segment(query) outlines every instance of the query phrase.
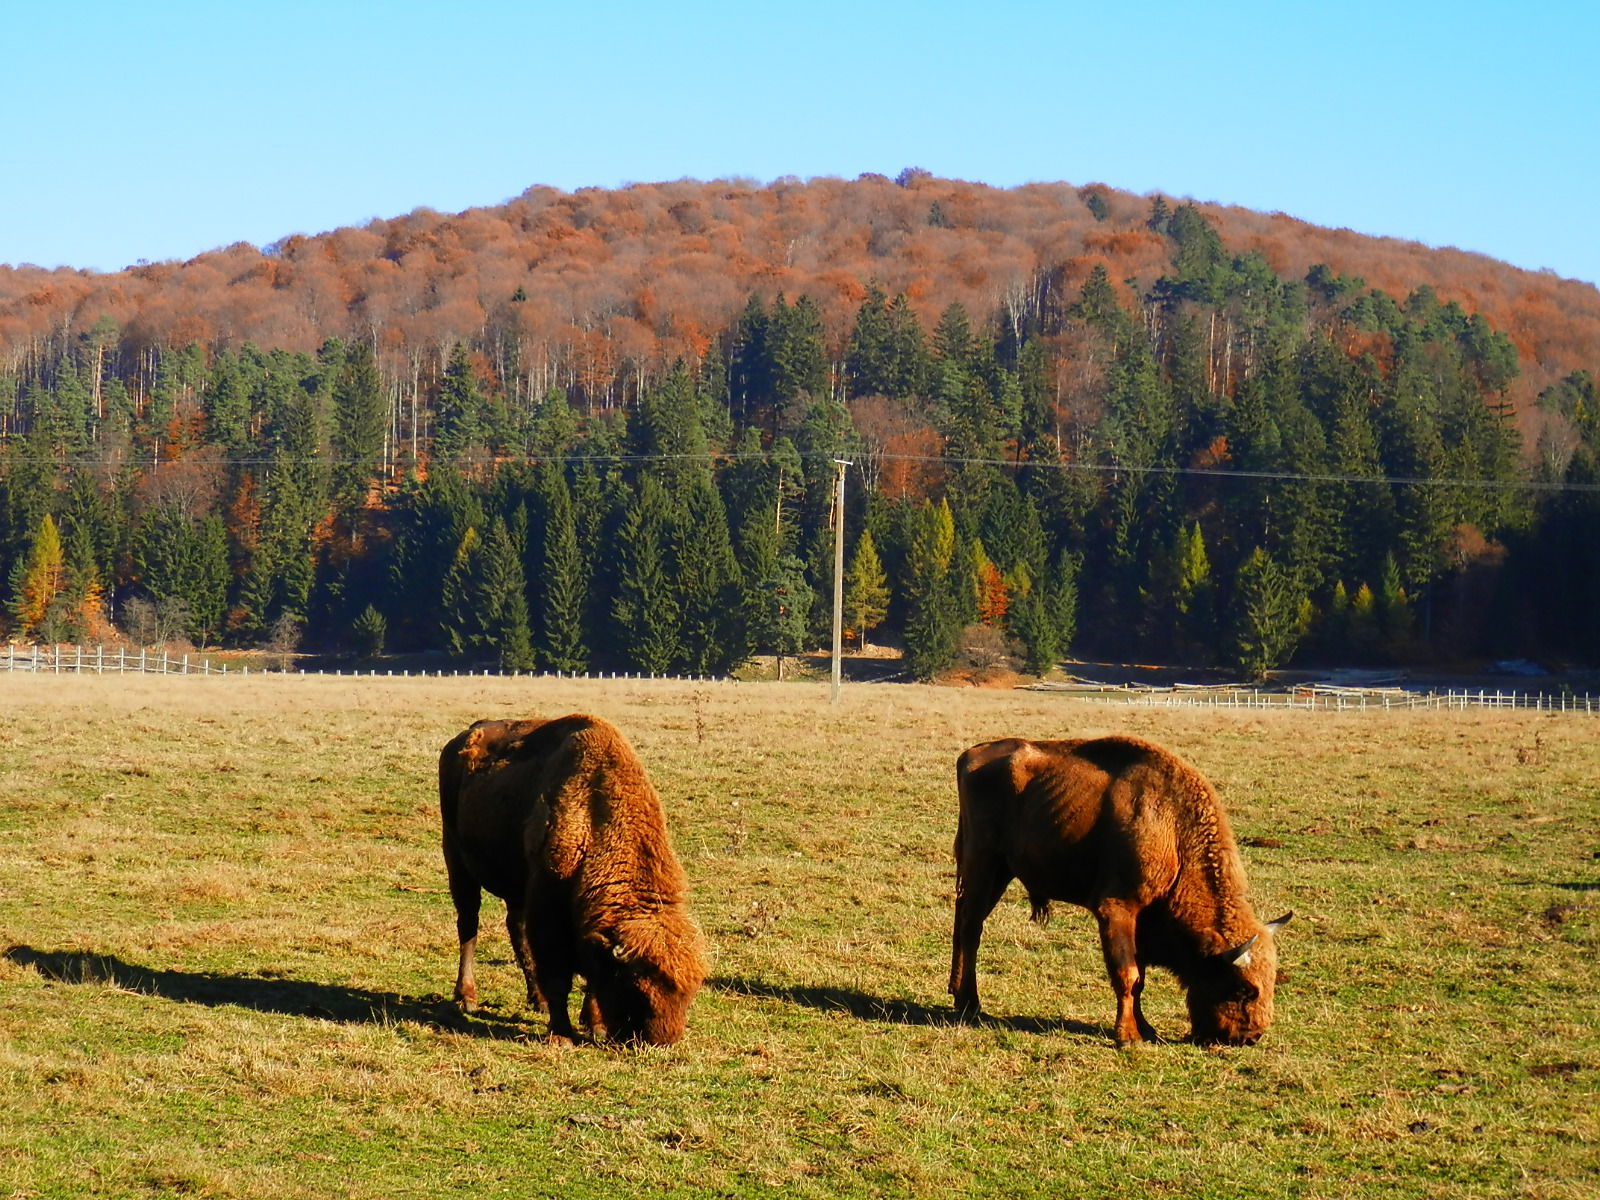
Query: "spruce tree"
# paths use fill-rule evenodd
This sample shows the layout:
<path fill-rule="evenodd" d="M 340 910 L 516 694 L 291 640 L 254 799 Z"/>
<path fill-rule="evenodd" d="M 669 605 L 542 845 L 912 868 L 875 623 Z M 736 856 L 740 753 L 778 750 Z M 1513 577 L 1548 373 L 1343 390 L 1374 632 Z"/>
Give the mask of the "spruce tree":
<path fill-rule="evenodd" d="M 1053 670 L 1061 655 L 1058 631 L 1046 608 L 1047 586 L 1044 580 L 1030 581 L 1024 566 L 1015 597 L 1007 616 L 1007 630 L 1021 649 L 1022 665 L 1026 672 L 1042 677 Z"/>
<path fill-rule="evenodd" d="M 481 445 L 484 429 L 484 405 L 465 343 L 458 342 L 453 349 L 439 386 L 436 402 L 436 421 L 433 446 L 436 456 L 449 461 L 459 461 L 472 449 Z"/>
<path fill-rule="evenodd" d="M 1230 636 L 1228 650 L 1230 663 L 1250 679 L 1259 679 L 1289 658 L 1303 634 L 1308 615 L 1305 595 L 1297 585 L 1292 573 L 1279 565 L 1258 546 L 1240 567 L 1235 582 Z"/>
<path fill-rule="evenodd" d="M 843 598 L 843 619 L 846 625 L 856 631 L 860 648 L 866 649 L 868 631 L 882 623 L 887 614 L 890 595 L 887 579 L 870 530 L 864 530 L 858 540 L 845 574 Z"/>
<path fill-rule="evenodd" d="M 483 613 L 479 603 L 476 575 L 478 568 L 476 560 L 481 539 L 475 527 L 468 527 L 462 535 L 443 578 L 438 602 L 439 622 L 447 650 L 454 656 L 464 657 L 482 642 L 484 630 Z"/>
<path fill-rule="evenodd" d="M 923 328 L 904 293 L 899 293 L 889 308 L 889 346 L 891 361 L 890 394 L 899 397 L 920 396 L 926 392 L 929 366 L 929 357 Z"/>
<path fill-rule="evenodd" d="M 774 654 L 777 677 L 781 682 L 784 676 L 784 659 L 798 654 L 805 649 L 808 639 L 808 618 L 812 606 L 813 594 L 799 559 L 791 554 L 783 554 L 769 559 L 766 570 L 751 584 L 748 609 L 749 616 L 750 644 L 754 652 Z"/>
<path fill-rule="evenodd" d="M 520 588 L 512 594 L 500 616 L 499 627 L 494 637 L 499 667 L 502 671 L 516 673 L 532 671 L 536 663 L 530 628 L 529 610 L 525 593 Z"/>
<path fill-rule="evenodd" d="M 387 621 L 381 612 L 372 604 L 368 604 L 352 623 L 352 634 L 358 652 L 362 657 L 373 658 L 383 654 L 387 635 Z"/>
<path fill-rule="evenodd" d="M 569 487 L 559 464 L 549 462 L 541 468 L 540 489 L 545 511 L 542 563 L 538 578 L 540 591 L 539 660 L 549 669 L 565 673 L 580 673 L 588 669 L 588 651 L 585 641 L 585 616 L 588 603 L 588 572 L 578 545 L 578 536 Z"/>
<path fill-rule="evenodd" d="M 913 514 L 907 544 L 906 580 L 907 614 L 904 632 L 905 661 L 908 672 L 916 679 L 929 680 L 955 663 L 960 628 L 960 623 L 953 566 L 957 549 L 954 523 L 948 504 L 941 500 L 937 508 L 928 500 Z"/>
<path fill-rule="evenodd" d="M 221 515 L 212 512 L 203 519 L 197 532 L 197 548 L 194 577 L 186 595 L 193 624 L 191 629 L 201 649 L 220 634 L 227 609 L 228 593 L 231 577 L 226 527 Z"/>
<path fill-rule="evenodd" d="M 1070 652 L 1077 635 L 1079 590 L 1078 586 L 1079 562 L 1077 558 L 1063 550 L 1056 557 L 1051 566 L 1043 599 L 1046 618 L 1052 626 L 1058 655 L 1065 656 Z"/>
<path fill-rule="evenodd" d="M 370 487 L 380 474 L 387 433 L 388 408 L 371 345 L 364 340 L 353 345 L 345 355 L 332 390 L 333 407 L 334 490 L 338 504 L 348 517 L 363 505 Z"/>
<path fill-rule="evenodd" d="M 849 396 L 890 395 L 895 387 L 893 349 L 891 345 L 891 328 L 886 295 L 876 283 L 870 283 L 864 300 L 858 309 L 845 360 L 845 373 Z"/>
<path fill-rule="evenodd" d="M 772 397 L 776 407 L 774 429 L 789 429 L 806 411 L 808 401 L 829 397 L 829 364 L 824 342 L 824 332 L 821 312 L 809 296 L 803 295 L 791 306 L 787 305 L 781 292 L 774 302 L 768 323 L 767 346 Z"/>
<path fill-rule="evenodd" d="M 671 565 L 675 576 L 681 643 L 685 668 L 695 675 L 719 675 L 730 671 L 748 656 L 748 636 L 739 619 L 739 571 L 733 553 L 722 502 L 708 470 L 702 466 L 686 481 L 670 530 Z"/>
<path fill-rule="evenodd" d="M 628 664 L 650 674 L 663 674 L 679 665 L 685 656 L 679 633 L 680 613 L 668 569 L 667 542 L 671 517 L 669 500 L 658 482 L 648 474 L 640 479 L 638 490 L 624 516 L 618 541 L 619 573 L 613 609 L 616 642 Z"/>
<path fill-rule="evenodd" d="M 503 520 L 497 516 L 490 519 L 485 535 L 471 556 L 469 595 L 477 628 L 469 637 L 469 642 L 493 652 L 501 669 L 509 671 L 525 671 L 533 669 L 534 661 L 521 550 Z"/>

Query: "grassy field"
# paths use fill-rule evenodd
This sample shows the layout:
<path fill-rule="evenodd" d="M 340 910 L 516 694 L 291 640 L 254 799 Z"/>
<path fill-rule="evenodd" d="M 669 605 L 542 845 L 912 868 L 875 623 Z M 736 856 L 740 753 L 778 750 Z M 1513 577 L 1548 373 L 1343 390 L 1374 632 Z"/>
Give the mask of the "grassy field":
<path fill-rule="evenodd" d="M 455 679 L 9 677 L 0 689 L 0 1197 L 860 1196 L 1593 1197 L 1600 1194 L 1600 731 L 1593 717 L 1503 713 L 1328 714 L 1132 709 L 1038 693 L 851 686 L 831 709 L 825 686 Z M 1195 762 L 1219 785 L 1242 841 L 1258 915 L 1297 911 L 1283 938 L 1277 1023 L 1259 1047 L 1211 1051 L 1176 1042 L 1117 1052 L 1110 1038 L 1113 1003 L 1088 915 L 1067 909 L 1041 930 L 1014 889 L 992 918 L 979 966 L 988 1022 L 953 1025 L 945 989 L 952 894 L 953 758 L 968 743 L 1005 734 L 1062 736 L 1119 731 L 1154 737 Z M 479 955 L 484 1011 L 465 1019 L 450 1007 L 455 931 L 438 848 L 434 768 L 439 746 L 473 718 L 580 711 L 601 713 L 628 733 L 661 790 L 714 963 L 682 1044 L 667 1051 L 545 1046 L 543 1019 L 525 1011 L 495 905 Z M 1158 1029 L 1176 1038 L 1187 1026 L 1176 984 L 1158 975 L 1145 1004 Z"/>

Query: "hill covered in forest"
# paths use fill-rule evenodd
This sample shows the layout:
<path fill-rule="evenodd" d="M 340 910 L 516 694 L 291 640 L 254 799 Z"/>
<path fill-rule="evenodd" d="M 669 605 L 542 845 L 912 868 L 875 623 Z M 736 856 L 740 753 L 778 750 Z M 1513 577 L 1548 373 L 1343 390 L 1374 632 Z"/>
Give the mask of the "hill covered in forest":
<path fill-rule="evenodd" d="M 534 187 L 508 204 L 451 215 L 427 212 L 107 274 L 0 267 L 0 559 L 13 638 L 86 637 L 136 617 L 140 632 L 253 642 L 288 624 L 320 646 L 440 648 L 517 667 L 598 664 L 723 671 L 746 656 L 815 642 L 824 625 L 833 458 L 855 463 L 846 516 L 855 628 L 885 627 L 924 676 L 950 663 L 966 630 L 994 629 L 1041 669 L 1071 643 L 1259 669 L 1295 654 L 1332 661 L 1434 659 L 1507 652 L 1598 657 L 1589 611 L 1600 589 L 1593 535 L 1600 291 L 1463 252 L 1315 227 L 1285 217 L 1062 183 L 998 189 L 906 171 L 895 179 L 682 182 L 574 192 Z"/>

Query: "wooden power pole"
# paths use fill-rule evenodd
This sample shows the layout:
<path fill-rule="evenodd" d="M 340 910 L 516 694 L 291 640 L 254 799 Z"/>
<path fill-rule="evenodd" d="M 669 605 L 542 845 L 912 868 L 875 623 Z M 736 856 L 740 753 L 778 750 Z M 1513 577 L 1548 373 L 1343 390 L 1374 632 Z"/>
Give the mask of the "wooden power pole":
<path fill-rule="evenodd" d="M 833 459 L 838 468 L 834 509 L 835 539 L 834 556 L 832 670 L 831 704 L 837 706 L 840 699 L 842 663 L 842 625 L 844 550 L 844 513 L 846 469 L 853 463 L 849 460 Z"/>

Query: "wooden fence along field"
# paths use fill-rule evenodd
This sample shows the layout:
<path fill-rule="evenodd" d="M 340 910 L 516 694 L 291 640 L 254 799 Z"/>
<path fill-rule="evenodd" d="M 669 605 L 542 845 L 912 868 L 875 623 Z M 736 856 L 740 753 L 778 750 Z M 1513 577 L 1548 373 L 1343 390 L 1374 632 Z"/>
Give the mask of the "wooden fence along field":
<path fill-rule="evenodd" d="M 834 707 L 827 685 L 510 677 L 171 676 L 16 670 L 0 682 L 0 1197 L 742 1196 L 1131 1196 L 1580 1200 L 1600 1188 L 1600 740 L 1586 715 L 1476 706 L 1448 711 L 1113 705 L 1034 691 L 847 685 Z M 1109 1033 L 1114 1009 L 1091 918 L 1065 906 L 1042 928 L 1015 888 L 990 919 L 978 963 L 987 1019 L 958 1025 L 945 990 L 953 894 L 954 758 L 965 745 L 1001 735 L 1072 736 L 1120 731 L 1153 738 L 1190 759 L 1218 786 L 1245 857 L 1258 913 L 1297 912 L 1282 938 L 1276 1022 L 1259 1046 L 1210 1051 L 1177 1041 L 1118 1052 Z M 494 903 L 485 906 L 476 1015 L 454 1010 L 455 926 L 440 854 L 434 766 L 442 743 L 475 718 L 598 712 L 627 733 L 660 790 L 712 961 L 683 1042 L 667 1051 L 546 1045 L 544 1017 L 527 1010 Z M 1170 1039 L 1188 1028 L 1181 993 L 1159 973 L 1144 993 L 1147 1016 Z"/>
<path fill-rule="evenodd" d="M 1083 687 L 1040 684 L 1032 690 L 1070 694 L 1107 702 L 1160 707 L 1258 708 L 1291 707 L 1311 710 L 1350 711 L 1421 709 L 1513 708 L 1594 714 L 1600 711 L 1600 698 L 1586 692 L 1472 688 L 1409 691 L 1396 687 L 1377 688 L 1306 686 L 1272 690 L 1239 686 L 1175 687 L 1125 686 Z M 19 646 L 11 642 L 0 660 L 0 670 L 53 674 L 92 674 L 221 675 L 250 676 L 251 666 L 216 662 L 203 654 L 175 654 L 121 646 Z M 437 678 L 506 675 L 498 670 L 320 669 L 311 670 L 290 664 L 278 667 L 280 673 L 363 677 Z M 679 682 L 725 682 L 611 672 L 579 676 L 597 680 L 669 678 Z M 567 678 L 558 672 L 530 675 L 539 678 Z M 255 674 L 274 669 L 258 665 Z"/>

